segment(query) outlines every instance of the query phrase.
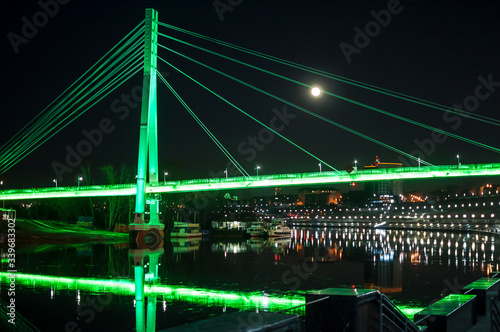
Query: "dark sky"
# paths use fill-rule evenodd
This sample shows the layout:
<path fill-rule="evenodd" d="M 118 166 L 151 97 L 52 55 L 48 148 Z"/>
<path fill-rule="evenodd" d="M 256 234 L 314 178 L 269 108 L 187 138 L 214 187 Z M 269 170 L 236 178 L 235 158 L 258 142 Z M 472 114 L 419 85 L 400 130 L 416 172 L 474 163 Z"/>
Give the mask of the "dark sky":
<path fill-rule="evenodd" d="M 43 9 L 36 1 L 2 1 L 1 123 L 0 142 L 4 143 L 48 104 L 143 19 L 145 7 L 158 9 L 160 21 L 245 47 L 364 82 L 446 105 L 470 103 L 469 109 L 475 113 L 496 118 L 500 103 L 500 84 L 499 43 L 500 38 L 499 5 L 490 1 L 297 1 L 293 0 L 257 1 L 91 1 L 62 1 L 56 13 L 24 44 L 19 45 L 17 54 L 8 38 L 9 33 L 22 35 L 23 24 Z M 160 37 L 162 44 L 216 67 L 312 111 L 412 154 L 422 150 L 416 142 L 424 142 L 423 158 L 433 164 L 456 164 L 455 154 L 460 153 L 462 163 L 499 162 L 498 154 L 449 138 L 443 143 L 431 143 L 432 132 L 324 95 L 317 99 L 311 98 L 308 89 L 211 56 Z M 56 162 L 64 163 L 67 146 L 74 147 L 85 138 L 81 131 L 95 129 L 103 118 L 110 118 L 115 127 L 83 162 L 89 162 L 96 177 L 100 166 L 107 164 L 118 166 L 123 163 L 136 167 L 140 108 L 131 109 L 131 115 L 121 121 L 111 109 L 114 101 L 141 84 L 143 78 L 138 74 L 1 177 L 8 187 L 50 186 L 55 175 L 52 164 Z M 249 147 L 249 136 L 259 136 L 260 127 L 162 63 L 160 68 L 175 89 L 249 173 L 254 174 L 256 164 L 262 165 L 261 173 L 276 173 L 318 170 L 317 161 L 277 137 L 268 139 L 254 155 Z M 160 170 L 168 170 L 172 179 L 208 177 L 225 169 L 227 162 L 224 156 L 163 85 L 159 83 L 159 118 Z M 265 68 L 307 84 L 318 84 L 325 90 L 494 146 L 499 146 L 497 127 L 468 119 L 444 118 L 442 112 L 407 103 L 303 72 L 267 62 L 161 28 L 161 32 Z M 338 169 L 343 169 L 356 158 L 361 165 L 372 163 L 377 154 L 382 161 L 400 161 L 398 154 L 332 126 L 288 106 L 286 110 L 293 115 L 281 133 Z M 262 95 L 161 49 L 160 55 L 268 125 L 278 112 L 282 114 L 285 103 Z M 365 31 L 367 26 L 372 29 L 369 37 L 348 60 L 339 45 L 355 45 L 356 31 Z M 74 184 L 79 170 L 61 175 L 61 181 L 68 185 Z M 219 14 L 213 4 L 229 5 L 231 9 Z M 479 87 L 483 81 L 493 81 L 493 87 Z M 374 19 L 377 15 L 384 20 L 383 26 Z M 476 105 L 478 90 L 482 97 Z"/>

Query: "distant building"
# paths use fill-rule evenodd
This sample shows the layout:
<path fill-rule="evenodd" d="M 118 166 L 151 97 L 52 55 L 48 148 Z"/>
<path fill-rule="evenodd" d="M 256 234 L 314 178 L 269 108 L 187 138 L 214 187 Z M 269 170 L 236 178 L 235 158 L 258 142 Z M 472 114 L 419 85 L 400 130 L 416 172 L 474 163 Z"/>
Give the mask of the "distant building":
<path fill-rule="evenodd" d="M 449 186 L 441 188 L 441 189 L 429 192 L 428 196 L 428 200 L 432 202 L 436 202 L 443 201 L 450 197 L 456 197 L 461 191 L 460 187 L 456 185 L 449 185 Z M 477 194 L 473 191 L 471 191 L 471 195 L 473 195 Z"/>
<path fill-rule="evenodd" d="M 399 201 L 403 194 L 403 180 L 387 180 L 385 181 L 369 181 L 365 182 L 364 186 L 365 190 L 365 194 L 368 199 L 378 201 L 385 201 L 390 202 Z M 375 169 L 392 168 L 396 168 L 403 167 L 401 163 L 380 162 L 378 156 L 376 156 L 375 164 L 365 166 L 364 169 Z"/>
<path fill-rule="evenodd" d="M 500 187 L 500 185 L 496 184 L 485 184 L 479 188 L 478 195 L 483 196 L 495 195 L 499 193 Z"/>
<path fill-rule="evenodd" d="M 286 207 L 288 208 L 296 206 L 299 200 L 298 195 L 294 194 L 277 194 L 269 200 L 269 202 L 270 206 L 277 207 Z"/>
<path fill-rule="evenodd" d="M 424 202 L 427 200 L 427 196 L 425 195 L 421 192 L 415 191 L 411 191 L 413 192 L 409 192 L 407 196 L 405 196 L 405 200 L 408 202 L 413 202 L 411 203 L 420 202 Z"/>
<path fill-rule="evenodd" d="M 364 203 L 366 200 L 366 195 L 364 191 L 364 190 L 352 190 L 343 194 L 342 199 L 342 204 L 346 205 L 355 205 Z"/>
<path fill-rule="evenodd" d="M 211 213 L 211 219 L 216 221 L 222 220 L 226 221 L 227 220 L 232 221 L 236 220 L 243 221 L 256 220 L 255 209 L 254 203 L 248 200 L 239 200 L 236 196 L 228 198 L 226 197 L 223 199 L 216 199 L 213 207 Z"/>
<path fill-rule="evenodd" d="M 298 199 L 302 205 L 310 207 L 315 207 L 328 206 L 340 203 L 341 197 L 340 191 L 334 188 L 330 189 L 323 188 L 321 189 L 300 189 L 298 195 Z"/>

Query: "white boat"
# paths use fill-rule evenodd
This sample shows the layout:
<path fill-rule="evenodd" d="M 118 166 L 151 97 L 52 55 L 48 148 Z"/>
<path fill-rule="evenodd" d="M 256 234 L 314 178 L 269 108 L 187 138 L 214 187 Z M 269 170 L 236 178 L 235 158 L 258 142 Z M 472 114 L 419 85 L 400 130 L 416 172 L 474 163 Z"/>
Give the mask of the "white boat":
<path fill-rule="evenodd" d="M 9 208 L 11 209 L 0 208 L 0 210 L 2 214 L 2 220 L 11 220 L 15 221 L 16 219 L 16 210 Z"/>
<path fill-rule="evenodd" d="M 9 230 L 10 230 L 11 225 L 13 228 L 13 222 L 15 222 L 16 218 L 16 210 L 12 209 L 8 209 L 0 208 L 0 212 L 2 215 L 0 219 L 0 227 L 2 224 L 2 220 L 4 220 L 9 223 L 8 224 Z M 9 231 L 9 236 L 7 235 L 7 231 L 0 233 L 0 244 L 6 243 L 7 245 L 7 238 L 11 238 L 10 232 Z"/>
<path fill-rule="evenodd" d="M 202 237 L 202 233 L 199 224 L 195 223 L 179 222 L 174 222 L 174 225 L 172 230 L 170 234 L 171 238 L 189 238 Z"/>
<path fill-rule="evenodd" d="M 284 225 L 279 225 L 269 228 L 269 229 L 268 233 L 269 237 L 291 237 L 291 229 L 288 227 Z"/>
<path fill-rule="evenodd" d="M 267 229 L 262 224 L 258 223 L 252 223 L 251 226 L 246 229 L 246 232 L 252 237 L 263 237 L 263 236 L 267 235 Z"/>

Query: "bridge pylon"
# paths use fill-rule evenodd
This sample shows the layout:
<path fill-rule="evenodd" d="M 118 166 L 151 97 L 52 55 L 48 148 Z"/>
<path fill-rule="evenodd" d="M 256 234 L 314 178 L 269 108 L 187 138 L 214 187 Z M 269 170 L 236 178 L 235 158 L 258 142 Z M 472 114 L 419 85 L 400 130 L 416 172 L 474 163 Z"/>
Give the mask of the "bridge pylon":
<path fill-rule="evenodd" d="M 154 184 L 158 183 L 158 147 L 157 124 L 157 53 L 158 31 L 158 14 L 156 10 L 150 8 L 146 9 L 145 28 L 145 39 L 143 85 L 141 110 L 137 176 L 137 187 L 134 217 L 134 222 L 129 225 L 130 237 L 130 242 L 135 243 L 137 248 L 144 248 L 149 247 L 150 242 L 156 243 L 159 240 L 163 241 L 163 236 L 164 224 L 160 224 L 159 213 L 160 194 L 146 196 L 146 183 Z M 147 203 L 149 206 L 149 221 L 147 224 L 145 218 Z"/>

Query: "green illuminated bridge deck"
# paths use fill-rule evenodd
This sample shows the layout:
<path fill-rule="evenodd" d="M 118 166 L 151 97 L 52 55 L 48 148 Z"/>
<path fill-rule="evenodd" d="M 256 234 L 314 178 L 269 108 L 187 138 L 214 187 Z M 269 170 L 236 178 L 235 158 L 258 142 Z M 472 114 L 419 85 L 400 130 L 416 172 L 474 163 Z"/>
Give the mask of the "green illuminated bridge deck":
<path fill-rule="evenodd" d="M 146 193 L 150 194 L 220 190 L 305 185 L 391 180 L 422 179 L 480 176 L 495 176 L 500 175 L 500 163 L 491 163 L 489 164 L 476 164 L 460 165 L 459 169 L 456 165 L 429 166 L 392 168 L 368 169 L 359 170 L 348 173 L 346 171 L 336 172 L 295 173 L 240 177 L 197 179 L 161 182 L 155 185 L 147 184 Z M 38 199 L 61 197 L 86 197 L 109 196 L 131 196 L 136 194 L 136 183 L 129 184 L 83 186 L 77 187 L 57 187 L 7 190 L 0 191 L 0 200 Z"/>

